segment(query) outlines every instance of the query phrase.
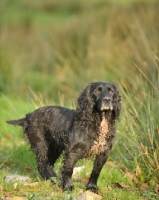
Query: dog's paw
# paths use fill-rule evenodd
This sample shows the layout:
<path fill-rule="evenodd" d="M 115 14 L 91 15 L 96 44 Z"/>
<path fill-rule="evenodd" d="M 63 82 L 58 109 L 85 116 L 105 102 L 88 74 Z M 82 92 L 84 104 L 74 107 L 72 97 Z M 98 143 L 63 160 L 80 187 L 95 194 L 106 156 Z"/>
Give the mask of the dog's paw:
<path fill-rule="evenodd" d="M 98 188 L 96 184 L 88 183 L 86 190 L 89 190 L 95 193 L 98 193 Z"/>
<path fill-rule="evenodd" d="M 72 180 L 68 180 L 64 185 L 63 183 L 63 191 L 72 191 L 74 188 L 74 184 L 73 186 Z"/>

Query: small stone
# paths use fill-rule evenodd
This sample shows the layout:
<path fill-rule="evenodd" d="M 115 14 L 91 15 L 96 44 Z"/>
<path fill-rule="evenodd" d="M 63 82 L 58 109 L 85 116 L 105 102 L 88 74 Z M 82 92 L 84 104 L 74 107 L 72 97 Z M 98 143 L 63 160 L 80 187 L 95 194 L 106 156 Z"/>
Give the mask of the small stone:
<path fill-rule="evenodd" d="M 27 200 L 29 199 L 18 196 L 15 196 L 13 197 L 2 197 L 2 200 Z"/>
<path fill-rule="evenodd" d="M 76 198 L 78 199 L 76 200 L 102 200 L 102 196 L 99 195 L 89 191 L 87 191 Z"/>
<path fill-rule="evenodd" d="M 34 182 L 32 183 L 26 183 L 23 185 L 28 186 L 31 188 L 35 187 L 39 185 L 39 182 Z"/>
<path fill-rule="evenodd" d="M 14 196 L 16 197 L 12 197 L 11 200 L 26 200 L 28 199 L 18 196 Z"/>
<path fill-rule="evenodd" d="M 73 175 L 71 176 L 76 177 L 85 167 L 86 166 L 82 166 L 78 167 L 75 167 L 73 170 Z"/>
<path fill-rule="evenodd" d="M 0 200 L 11 200 L 11 198 L 9 197 L 2 197 L 2 199 Z"/>
<path fill-rule="evenodd" d="M 14 189 L 14 191 L 17 187 L 17 183 L 16 181 L 13 185 Z"/>
<path fill-rule="evenodd" d="M 4 177 L 4 182 L 8 183 L 11 182 L 19 182 L 25 184 L 26 183 L 30 183 L 31 182 L 31 178 L 30 178 L 27 176 L 23 176 L 15 174 L 10 174 L 12 175 L 8 175 Z"/>

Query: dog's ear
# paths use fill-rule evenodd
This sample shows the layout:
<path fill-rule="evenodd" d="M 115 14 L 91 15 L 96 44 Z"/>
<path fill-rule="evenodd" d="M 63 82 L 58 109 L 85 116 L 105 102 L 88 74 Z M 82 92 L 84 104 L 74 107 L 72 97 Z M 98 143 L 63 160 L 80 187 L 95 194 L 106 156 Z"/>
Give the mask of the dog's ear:
<path fill-rule="evenodd" d="M 121 96 L 118 90 L 116 85 L 114 84 L 115 91 L 113 99 L 113 105 L 114 109 L 113 109 L 115 113 L 115 119 L 119 119 L 118 118 L 120 114 L 122 103 Z"/>
<path fill-rule="evenodd" d="M 82 112 L 85 116 L 86 117 L 90 115 L 92 113 L 94 105 L 95 105 L 94 101 L 92 97 L 92 96 L 91 92 L 92 93 L 91 87 L 92 89 L 92 84 L 89 84 L 83 91 L 79 96 L 78 98 L 78 102 L 77 111 Z"/>

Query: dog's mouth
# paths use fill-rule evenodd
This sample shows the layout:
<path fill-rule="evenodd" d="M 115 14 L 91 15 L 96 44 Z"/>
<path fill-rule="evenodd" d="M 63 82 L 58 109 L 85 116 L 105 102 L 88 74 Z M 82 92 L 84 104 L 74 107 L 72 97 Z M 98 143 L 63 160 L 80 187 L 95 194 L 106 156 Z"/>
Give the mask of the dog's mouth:
<path fill-rule="evenodd" d="M 113 110 L 113 106 L 111 104 L 109 105 L 105 105 L 101 107 L 101 110 L 104 111 Z"/>
<path fill-rule="evenodd" d="M 108 106 L 107 106 L 103 109 L 106 110 L 113 110 L 113 108 Z"/>
<path fill-rule="evenodd" d="M 102 111 L 110 111 L 108 110 L 112 111 L 113 110 L 113 106 L 111 102 L 107 103 L 104 103 L 104 101 L 101 105 L 99 110 Z"/>

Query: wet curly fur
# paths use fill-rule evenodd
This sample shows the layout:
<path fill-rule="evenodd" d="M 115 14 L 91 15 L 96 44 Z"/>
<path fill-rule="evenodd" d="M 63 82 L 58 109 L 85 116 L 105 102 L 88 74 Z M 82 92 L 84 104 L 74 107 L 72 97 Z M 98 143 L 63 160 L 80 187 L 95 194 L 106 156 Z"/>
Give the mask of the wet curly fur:
<path fill-rule="evenodd" d="M 64 161 L 62 171 L 62 184 L 63 190 L 72 190 L 74 187 L 71 177 L 72 177 L 73 169 L 76 162 L 83 157 L 96 156 L 93 169 L 89 181 L 87 185 L 87 189 L 97 192 L 97 180 L 101 170 L 107 159 L 112 146 L 112 141 L 115 135 L 115 121 L 119 116 L 121 108 L 121 97 L 115 84 L 110 82 L 95 82 L 88 85 L 79 96 L 78 101 L 77 109 L 73 110 L 57 106 L 46 106 L 38 109 L 26 115 L 26 117 L 18 120 L 11 120 L 6 122 L 14 125 L 18 125 L 23 127 L 24 132 L 28 139 L 32 149 L 36 156 L 38 166 L 38 170 L 43 179 L 48 179 L 51 177 L 57 177 L 53 167 L 56 161 L 64 150 L 65 152 Z"/>

